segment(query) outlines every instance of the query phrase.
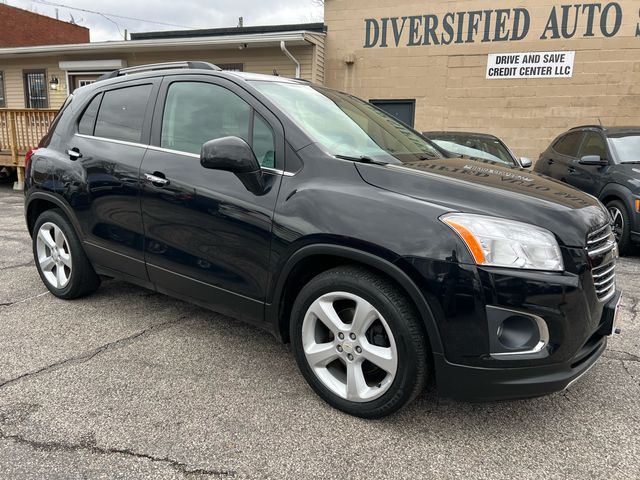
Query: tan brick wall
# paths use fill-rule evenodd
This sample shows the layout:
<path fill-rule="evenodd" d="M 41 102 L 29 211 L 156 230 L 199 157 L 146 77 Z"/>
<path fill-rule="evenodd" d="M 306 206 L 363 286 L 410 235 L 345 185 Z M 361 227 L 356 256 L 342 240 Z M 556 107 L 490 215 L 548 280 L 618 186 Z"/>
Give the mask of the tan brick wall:
<path fill-rule="evenodd" d="M 531 157 L 534 161 L 556 135 L 569 128 L 581 124 L 602 122 L 609 125 L 640 125 L 640 37 L 635 36 L 640 17 L 638 0 L 622 0 L 618 2 L 623 10 L 623 22 L 617 36 L 606 39 L 600 34 L 598 16 L 593 38 L 574 37 L 570 39 L 540 40 L 552 8 L 556 6 L 560 17 L 560 6 L 568 2 L 542 0 L 521 0 L 515 4 L 493 0 L 471 0 L 419 2 L 414 0 L 325 0 L 325 22 L 328 29 L 325 47 L 325 85 L 348 91 L 365 99 L 416 99 L 415 127 L 420 130 L 467 130 L 487 132 L 500 136 L 510 145 L 516 154 Z M 390 28 L 387 48 L 363 48 L 365 40 L 365 18 L 376 18 L 436 14 L 441 18 L 446 12 L 526 7 L 531 15 L 530 31 L 526 39 L 519 41 L 420 46 L 409 47 L 392 44 L 393 35 Z M 576 50 L 573 78 L 493 80 L 486 79 L 487 54 L 509 52 L 568 51 Z M 578 33 L 585 31 L 586 17 L 578 23 Z M 349 55 L 356 59 L 350 67 L 344 62 Z"/>

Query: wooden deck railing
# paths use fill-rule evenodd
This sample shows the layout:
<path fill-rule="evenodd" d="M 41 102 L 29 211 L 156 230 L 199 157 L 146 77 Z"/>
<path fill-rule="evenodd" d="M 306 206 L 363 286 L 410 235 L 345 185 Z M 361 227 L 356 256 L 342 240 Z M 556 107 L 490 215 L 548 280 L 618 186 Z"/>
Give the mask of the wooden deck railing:
<path fill-rule="evenodd" d="M 18 179 L 20 183 L 23 178 L 24 156 L 29 149 L 38 145 L 41 139 L 48 131 L 57 111 L 53 110 L 23 109 L 0 109 L 0 166 L 14 166 L 18 168 Z"/>
<path fill-rule="evenodd" d="M 6 109 L 0 109 L 0 151 L 7 152 L 25 153 L 31 148 L 37 146 L 40 140 L 47 132 L 56 114 L 55 110 L 18 109 L 20 110 Z"/>

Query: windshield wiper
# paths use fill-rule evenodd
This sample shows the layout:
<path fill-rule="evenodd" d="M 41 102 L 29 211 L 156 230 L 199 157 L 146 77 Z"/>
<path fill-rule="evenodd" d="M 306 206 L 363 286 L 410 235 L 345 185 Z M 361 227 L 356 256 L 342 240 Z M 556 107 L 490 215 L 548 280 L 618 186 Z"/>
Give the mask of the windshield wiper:
<path fill-rule="evenodd" d="M 341 155 L 339 154 L 334 156 L 337 158 L 356 162 L 363 163 L 369 163 L 371 164 L 386 165 L 390 163 L 388 162 L 374 159 L 370 157 L 362 155 L 363 156 L 355 156 Z"/>
<path fill-rule="evenodd" d="M 640 160 L 635 160 L 637 161 L 623 161 L 619 163 L 623 164 L 640 164 Z"/>

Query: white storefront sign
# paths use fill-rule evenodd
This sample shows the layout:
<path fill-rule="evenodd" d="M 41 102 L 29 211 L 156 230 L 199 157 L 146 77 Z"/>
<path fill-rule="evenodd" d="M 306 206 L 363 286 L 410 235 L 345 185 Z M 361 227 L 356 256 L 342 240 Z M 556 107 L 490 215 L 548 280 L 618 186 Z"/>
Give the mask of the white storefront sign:
<path fill-rule="evenodd" d="M 488 79 L 544 78 L 569 78 L 573 76 L 573 71 L 575 55 L 575 51 L 557 51 L 555 52 L 538 52 L 516 53 L 488 54 L 486 77 Z"/>

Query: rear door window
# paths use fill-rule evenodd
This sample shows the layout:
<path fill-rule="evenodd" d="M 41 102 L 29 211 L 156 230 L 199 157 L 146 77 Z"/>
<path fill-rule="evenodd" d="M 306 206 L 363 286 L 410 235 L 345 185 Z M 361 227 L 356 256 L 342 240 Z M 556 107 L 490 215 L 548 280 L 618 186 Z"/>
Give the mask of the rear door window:
<path fill-rule="evenodd" d="M 554 145 L 554 149 L 560 154 L 572 157 L 578 157 L 578 155 L 583 136 L 583 132 L 576 132 L 568 134 L 562 138 Z"/>
<path fill-rule="evenodd" d="M 145 113 L 152 88 L 151 84 L 121 88 L 105 92 L 99 110 L 95 127 L 95 136 L 138 143 L 142 142 Z"/>

